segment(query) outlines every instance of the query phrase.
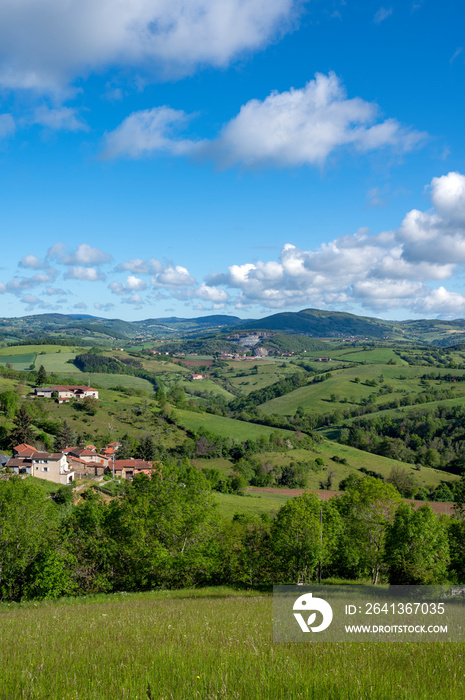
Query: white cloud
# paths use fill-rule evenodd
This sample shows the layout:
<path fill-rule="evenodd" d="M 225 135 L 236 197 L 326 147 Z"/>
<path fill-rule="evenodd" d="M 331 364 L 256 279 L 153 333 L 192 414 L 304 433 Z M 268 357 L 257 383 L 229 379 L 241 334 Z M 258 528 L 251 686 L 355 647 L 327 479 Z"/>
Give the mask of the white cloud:
<path fill-rule="evenodd" d="M 84 281 L 96 281 L 105 280 L 106 278 L 104 274 L 95 268 L 93 267 L 72 266 L 67 271 L 64 276 L 65 279 L 74 279 Z"/>
<path fill-rule="evenodd" d="M 0 282 L 0 294 L 2 294 L 6 292 L 7 290 L 6 285 L 4 283 Z"/>
<path fill-rule="evenodd" d="M 222 303 L 228 301 L 228 295 L 226 291 L 217 287 L 211 287 L 203 283 L 195 292 L 195 296 L 196 296 L 206 301 L 217 303 Z"/>
<path fill-rule="evenodd" d="M 465 315 L 465 296 L 456 292 L 450 292 L 441 286 L 437 289 L 430 290 L 429 293 L 416 299 L 413 307 L 416 313 L 430 315 L 431 313 L 449 317 L 456 317 Z"/>
<path fill-rule="evenodd" d="M 5 138 L 11 136 L 15 133 L 16 127 L 13 117 L 9 114 L 0 114 L 0 138 Z"/>
<path fill-rule="evenodd" d="M 55 270 L 50 269 L 45 273 L 39 273 L 29 277 L 17 277 L 9 281 L 6 286 L 6 290 L 12 293 L 17 293 L 22 290 L 31 288 L 52 282 L 56 277 L 57 274 Z"/>
<path fill-rule="evenodd" d="M 444 176 L 433 178 L 431 185 L 432 195 L 432 201 L 439 215 L 448 219 L 454 223 L 465 223 L 465 176 L 458 172 L 451 172 Z"/>
<path fill-rule="evenodd" d="M 381 23 L 386 19 L 393 14 L 393 10 L 392 7 L 388 8 L 380 7 L 382 8 L 379 8 L 377 12 L 376 12 L 373 20 L 375 24 L 379 24 Z"/>
<path fill-rule="evenodd" d="M 135 274 L 147 274 L 149 271 L 149 267 L 147 263 L 140 258 L 136 258 L 124 262 L 120 264 L 116 267 L 116 272 L 123 271 L 129 271 Z"/>
<path fill-rule="evenodd" d="M 49 287 L 45 289 L 44 293 L 48 296 L 66 296 L 70 294 L 70 292 L 63 289 Z"/>
<path fill-rule="evenodd" d="M 281 93 L 274 92 L 263 101 L 253 99 L 243 106 L 238 115 L 226 125 L 212 147 L 218 158 L 226 165 L 240 163 L 246 167 L 277 166 L 294 166 L 322 164 L 333 151 L 346 147 L 365 152 L 390 146 L 402 152 L 413 150 L 426 135 L 401 126 L 394 118 L 379 122 L 379 109 L 376 104 L 367 102 L 358 97 L 349 99 L 341 82 L 333 72 L 327 76 L 319 74 L 303 88 Z"/>
<path fill-rule="evenodd" d="M 131 296 L 126 299 L 125 299 L 123 303 L 132 305 L 136 308 L 139 309 L 143 307 L 143 300 L 139 294 L 132 294 Z"/>
<path fill-rule="evenodd" d="M 112 303 L 107 303 L 103 304 L 99 302 L 95 302 L 94 305 L 94 309 L 106 312 L 111 310 L 116 306 Z"/>
<path fill-rule="evenodd" d="M 65 107 L 54 108 L 49 108 L 45 106 L 41 106 L 35 110 L 31 123 L 43 126 L 53 130 L 72 131 L 88 131 L 88 126 L 79 119 L 78 112 L 75 108 Z"/>
<path fill-rule="evenodd" d="M 119 294 L 129 294 L 135 291 L 142 291 L 146 289 L 147 285 L 145 281 L 132 275 L 129 275 L 126 280 L 126 283 L 124 284 L 117 282 L 113 282 L 108 285 L 110 290 L 114 293 Z"/>
<path fill-rule="evenodd" d="M 37 297 L 32 295 L 25 295 L 19 300 L 22 302 L 28 305 L 33 306 L 40 304 L 41 304 L 41 300 Z"/>
<path fill-rule="evenodd" d="M 399 229 L 372 235 L 365 229 L 323 244 L 315 250 L 302 250 L 290 244 L 284 245 L 278 260 L 249 262 L 230 265 L 227 272 L 211 275 L 205 280 L 209 288 L 226 287 L 235 292 L 238 308 L 252 304 L 274 308 L 360 305 L 371 311 L 385 312 L 393 308 L 400 308 L 417 313 L 449 315 L 464 313 L 465 296 L 441 286 L 437 289 L 427 284 L 451 278 L 465 263 L 465 215 L 464 178 L 458 173 L 450 173 L 442 178 L 434 178 L 430 187 L 436 210 L 425 212 L 413 210 L 406 215 Z"/>
<path fill-rule="evenodd" d="M 242 106 L 238 115 L 228 122 L 216 139 L 199 141 L 179 137 L 178 133 L 190 117 L 182 111 L 165 106 L 133 113 L 105 137 L 103 157 L 114 158 L 123 156 L 135 158 L 152 154 L 168 154 L 174 156 L 194 155 L 213 159 L 225 166 L 240 165 L 251 168 L 268 166 L 285 167 L 322 164 L 335 151 L 347 148 L 364 153 L 389 147 L 399 152 L 407 152 L 417 147 L 427 135 L 405 127 L 394 119 L 380 120 L 378 106 L 357 97 L 349 99 L 339 79 L 333 72 L 327 76 L 319 74 L 303 88 L 280 93 L 274 92 L 262 101 L 254 99 Z"/>
<path fill-rule="evenodd" d="M 88 307 L 86 303 L 84 302 L 80 302 L 73 305 L 74 310 L 75 309 L 82 310 L 86 310 Z"/>
<path fill-rule="evenodd" d="M 46 262 L 34 255 L 30 254 L 25 256 L 21 259 L 19 263 L 19 267 L 31 269 L 42 269 L 48 266 Z"/>
<path fill-rule="evenodd" d="M 184 139 L 176 139 L 175 132 L 187 123 L 188 117 L 183 111 L 172 109 L 166 106 L 162 106 L 133 113 L 128 117 L 112 132 L 106 134 L 103 158 L 115 158 L 125 156 L 135 158 L 141 157 L 156 152 L 179 156 L 191 153 L 198 147 L 197 143 Z"/>
<path fill-rule="evenodd" d="M 146 74 L 188 74 L 201 65 L 225 66 L 241 53 L 258 49 L 270 41 L 278 32 L 282 33 L 289 28 L 297 3 L 291 0 L 167 0 L 47 0 L 13 0 L 0 3 L 0 85 L 12 88 L 28 88 L 38 90 L 58 90 L 75 77 L 108 66 L 132 66 L 145 70 Z"/>
<path fill-rule="evenodd" d="M 185 287 L 195 284 L 195 279 L 190 274 L 186 268 L 182 266 L 169 263 L 165 265 L 156 260 L 152 259 L 151 262 L 153 268 L 157 270 L 156 274 L 151 278 L 151 282 L 154 287 Z"/>
<path fill-rule="evenodd" d="M 75 252 L 69 252 L 67 247 L 62 243 L 56 243 L 48 250 L 47 259 L 51 260 L 55 260 L 60 263 L 66 265 L 98 265 L 110 262 L 113 259 L 111 255 L 91 246 L 87 244 L 80 244 Z"/>

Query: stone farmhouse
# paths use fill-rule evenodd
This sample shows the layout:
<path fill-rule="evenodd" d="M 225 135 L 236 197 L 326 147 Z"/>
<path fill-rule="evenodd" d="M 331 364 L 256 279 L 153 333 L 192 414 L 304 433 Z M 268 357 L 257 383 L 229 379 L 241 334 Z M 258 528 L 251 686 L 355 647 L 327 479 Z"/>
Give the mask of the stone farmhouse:
<path fill-rule="evenodd" d="M 160 466 L 161 462 L 147 461 L 141 459 L 129 458 L 131 459 L 114 460 L 114 467 L 115 477 L 118 477 L 130 480 L 139 474 L 145 474 L 149 477 L 152 472 Z M 106 473 L 111 474 L 113 473 L 113 462 L 111 462 L 106 470 Z"/>
<path fill-rule="evenodd" d="M 90 386 L 76 385 L 53 385 L 55 386 L 36 388 L 35 391 L 35 396 L 45 398 L 54 398 L 55 393 L 58 403 L 68 402 L 72 399 L 84 399 L 88 397 L 99 399 L 98 391 Z"/>
<path fill-rule="evenodd" d="M 78 477 L 91 475 L 102 476 L 109 462 L 108 458 L 103 454 L 99 454 L 95 448 L 89 447 L 69 447 L 62 450 L 65 455 L 67 460 L 70 465 L 80 476 Z"/>

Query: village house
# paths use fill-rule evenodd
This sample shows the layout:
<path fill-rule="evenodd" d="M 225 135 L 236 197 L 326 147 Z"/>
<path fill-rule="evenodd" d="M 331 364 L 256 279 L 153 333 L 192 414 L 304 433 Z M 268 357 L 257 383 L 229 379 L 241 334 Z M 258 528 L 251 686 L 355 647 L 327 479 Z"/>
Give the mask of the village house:
<path fill-rule="evenodd" d="M 20 445 L 13 449 L 15 456 L 8 461 L 6 466 L 16 474 L 21 475 L 28 475 L 56 483 L 65 485 L 74 482 L 74 472 L 70 469 L 65 455 L 61 452 L 57 453 L 40 452 L 34 448 L 32 454 L 23 448 L 31 448 L 31 446 L 24 445 Z M 27 456 L 16 456 L 21 453 Z"/>
<path fill-rule="evenodd" d="M 109 458 L 106 456 L 97 452 L 93 446 L 89 446 L 85 447 L 68 447 L 63 450 L 63 452 L 68 462 L 80 475 L 83 473 L 87 475 L 92 474 L 96 476 L 102 475 L 109 463 Z"/>
<path fill-rule="evenodd" d="M 149 476 L 160 464 L 160 462 L 150 461 L 146 461 L 141 459 L 129 458 L 131 459 L 117 460 L 114 461 L 114 469 L 115 477 L 131 480 L 139 474 L 145 474 Z M 113 461 L 106 470 L 106 473 L 113 474 Z"/>
<path fill-rule="evenodd" d="M 56 397 L 58 403 L 68 402 L 72 399 L 82 400 L 88 397 L 99 399 L 98 391 L 90 386 L 78 385 L 53 385 L 55 386 L 36 388 L 35 391 L 35 397 L 52 398 Z"/>

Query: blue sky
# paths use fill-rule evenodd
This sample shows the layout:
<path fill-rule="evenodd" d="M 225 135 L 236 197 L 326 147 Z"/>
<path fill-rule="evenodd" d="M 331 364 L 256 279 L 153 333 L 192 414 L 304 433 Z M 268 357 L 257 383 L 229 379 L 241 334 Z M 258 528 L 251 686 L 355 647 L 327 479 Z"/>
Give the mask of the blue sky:
<path fill-rule="evenodd" d="M 352 0 L 119 0 L 0 0 L 0 223 L 3 244 L 0 265 L 1 317 L 53 311 L 135 319 L 173 315 L 188 317 L 219 312 L 254 318 L 278 311 L 317 307 L 392 318 L 465 317 L 465 138 L 465 10 L 461 1 L 363 2 Z"/>

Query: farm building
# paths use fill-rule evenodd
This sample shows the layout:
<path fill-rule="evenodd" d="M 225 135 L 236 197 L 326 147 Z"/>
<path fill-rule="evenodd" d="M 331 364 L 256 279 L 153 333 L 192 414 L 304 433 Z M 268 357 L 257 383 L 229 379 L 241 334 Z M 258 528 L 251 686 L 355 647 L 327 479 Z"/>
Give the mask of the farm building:
<path fill-rule="evenodd" d="M 95 389 L 89 386 L 77 385 L 55 385 L 55 386 L 36 388 L 35 391 L 35 396 L 46 398 L 54 398 L 55 395 L 59 403 L 67 402 L 73 399 L 84 399 L 88 397 L 99 399 L 98 390 Z"/>
<path fill-rule="evenodd" d="M 144 473 L 149 476 L 160 464 L 160 462 L 150 461 L 146 461 L 141 459 L 129 458 L 131 459 L 117 460 L 114 461 L 114 468 L 115 476 L 122 478 L 132 480 L 136 475 Z M 113 462 L 111 462 L 105 471 L 109 474 L 113 473 Z"/>

